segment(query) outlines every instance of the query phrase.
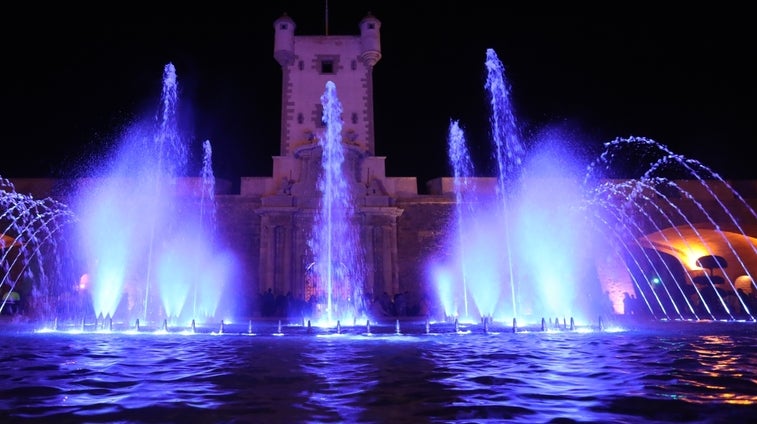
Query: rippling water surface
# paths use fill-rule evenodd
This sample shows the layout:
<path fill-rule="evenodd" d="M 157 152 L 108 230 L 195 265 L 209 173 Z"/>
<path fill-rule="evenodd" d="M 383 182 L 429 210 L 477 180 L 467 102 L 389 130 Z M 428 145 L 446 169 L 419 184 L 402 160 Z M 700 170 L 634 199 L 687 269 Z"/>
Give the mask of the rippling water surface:
<path fill-rule="evenodd" d="M 483 332 L 479 325 L 458 329 L 409 327 L 397 334 L 394 328 L 347 328 L 339 334 L 333 330 L 310 332 L 301 327 L 246 329 L 238 331 L 157 334 L 153 332 L 41 332 L 6 325 L 0 329 L 2 344 L 0 367 L 0 422 L 114 422 L 271 423 L 364 422 L 389 423 L 460 422 L 616 422 L 620 423 L 675 422 L 721 422 L 744 423 L 757 420 L 757 323 L 658 323 L 650 328 L 610 331 L 513 332 L 505 328 Z"/>

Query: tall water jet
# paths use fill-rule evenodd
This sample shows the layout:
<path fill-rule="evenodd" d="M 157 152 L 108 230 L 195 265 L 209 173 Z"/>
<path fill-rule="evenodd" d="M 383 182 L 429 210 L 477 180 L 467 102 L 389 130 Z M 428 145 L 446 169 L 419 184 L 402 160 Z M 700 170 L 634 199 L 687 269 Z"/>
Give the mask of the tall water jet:
<path fill-rule="evenodd" d="M 452 299 L 460 299 L 463 310 L 458 311 L 456 306 L 445 305 L 447 316 L 459 316 L 461 312 L 464 318 L 475 322 L 478 316 L 491 316 L 501 311 L 501 302 L 508 298 L 512 315 L 518 315 L 515 271 L 513 267 L 513 254 L 511 244 L 511 216 L 525 149 L 521 143 L 516 121 L 509 97 L 509 86 L 504 77 L 504 67 L 492 49 L 487 49 L 485 63 L 487 71 L 486 88 L 490 102 L 490 113 L 492 157 L 495 163 L 496 175 L 493 198 L 486 194 L 478 195 L 479 191 L 483 192 L 493 188 L 481 186 L 468 150 L 464 134 L 457 120 L 451 123 L 448 136 L 448 153 L 454 179 L 454 188 L 456 200 L 455 221 L 457 240 L 452 243 L 458 263 L 453 266 L 457 269 L 449 279 L 459 282 L 442 299 L 442 303 L 449 304 Z M 469 299 L 477 308 L 471 312 Z"/>
<path fill-rule="evenodd" d="M 502 216 L 501 222 L 504 227 L 505 252 L 512 305 L 513 315 L 518 315 L 518 305 L 516 291 L 516 281 L 513 266 L 513 253 L 511 248 L 509 215 L 508 211 L 515 191 L 511 186 L 517 185 L 525 150 L 520 138 L 519 130 L 510 99 L 510 88 L 505 78 L 504 67 L 493 49 L 487 49 L 486 56 L 487 79 L 485 85 L 489 94 L 491 110 L 490 118 L 491 124 L 491 140 L 493 144 L 493 154 L 496 160 L 497 170 L 497 183 L 496 190 L 501 206 L 500 212 Z"/>
<path fill-rule="evenodd" d="M 201 233 L 209 237 L 205 242 L 212 250 L 216 250 L 216 232 L 217 228 L 216 215 L 215 186 L 216 182 L 213 170 L 212 153 L 212 147 L 209 140 L 205 140 L 202 145 L 203 153 L 201 175 L 201 191 L 199 212 L 200 216 Z M 219 298 L 224 289 L 224 279 L 212 282 L 198 278 L 193 281 L 192 317 L 212 316 L 213 304 L 217 304 Z"/>
<path fill-rule="evenodd" d="M 321 169 L 317 184 L 320 195 L 319 208 L 315 216 L 314 225 L 308 244 L 314 257 L 313 270 L 317 280 L 325 289 L 325 312 L 321 318 L 332 324 L 337 319 L 354 318 L 364 312 L 362 289 L 364 278 L 359 230 L 352 191 L 343 168 L 345 157 L 345 147 L 342 142 L 342 107 L 337 95 L 335 83 L 328 81 L 321 99 L 325 132 L 319 136 L 319 143 L 322 152 Z"/>
<path fill-rule="evenodd" d="M 473 209 L 476 199 L 470 198 L 475 195 L 474 181 L 475 171 L 466 142 L 464 133 L 460 126 L 458 121 L 452 121 L 449 126 L 448 143 L 448 156 L 454 179 L 455 202 L 456 206 L 455 215 L 455 223 L 459 240 L 456 247 L 460 261 L 460 274 L 457 278 L 461 281 L 460 293 L 452 288 L 445 289 L 451 292 L 442 298 L 452 301 L 458 298 L 462 298 L 462 313 L 465 318 L 470 317 L 468 298 L 468 290 L 466 266 L 467 262 L 466 235 L 470 233 L 465 230 L 471 227 L 475 223 L 467 221 L 473 217 Z M 457 305 L 451 304 L 444 304 L 445 316 L 460 315 Z"/>
<path fill-rule="evenodd" d="M 184 169 L 187 162 L 187 151 L 179 132 L 176 110 L 178 98 L 178 82 L 174 65 L 169 63 L 164 69 L 161 99 L 161 107 L 156 118 L 159 125 L 154 137 L 157 164 L 147 172 L 153 174 L 146 177 L 153 180 L 147 184 L 154 184 L 154 190 L 151 195 L 151 200 L 155 206 L 149 210 L 156 212 L 147 217 L 149 221 L 149 232 L 146 274 L 145 278 L 144 315 L 145 319 L 158 318 L 158 316 L 149 316 L 150 310 L 151 292 L 153 288 L 153 265 L 158 227 L 164 225 L 163 218 L 168 218 L 177 213 L 176 205 L 172 200 L 171 184 L 176 184 L 176 178 L 184 174 Z M 170 310 L 166 314 L 176 313 Z"/>

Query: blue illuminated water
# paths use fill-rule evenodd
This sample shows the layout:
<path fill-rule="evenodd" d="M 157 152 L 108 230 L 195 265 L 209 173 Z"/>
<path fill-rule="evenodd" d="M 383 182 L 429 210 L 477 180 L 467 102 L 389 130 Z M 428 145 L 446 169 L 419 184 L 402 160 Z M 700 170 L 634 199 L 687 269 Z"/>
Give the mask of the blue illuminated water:
<path fill-rule="evenodd" d="M 86 183 L 71 195 L 71 202 L 80 219 L 77 226 L 78 249 L 65 254 L 85 258 L 74 272 L 79 284 L 77 296 L 86 307 L 58 318 L 91 321 L 109 317 L 132 324 L 136 321 L 159 323 L 165 320 L 188 323 L 191 319 L 217 321 L 233 310 L 232 297 L 221 298 L 233 287 L 231 282 L 235 261 L 233 256 L 220 248 L 215 226 L 215 181 L 212 169 L 212 149 L 208 140 L 202 144 L 202 169 L 195 173 L 189 169 L 190 143 L 180 125 L 179 112 L 179 84 L 175 67 L 170 63 L 164 67 L 159 109 L 154 118 L 136 120 L 120 135 L 113 152 L 88 165 Z M 199 175 L 196 185 L 191 183 L 190 175 Z M 65 275 L 58 278 L 65 282 L 69 277 Z"/>
<path fill-rule="evenodd" d="M 221 336 L 214 328 L 197 334 L 114 333 L 88 332 L 83 334 L 41 333 L 7 323 L 0 330 L 4 346 L 0 355 L 0 423 L 79 422 L 194 422 L 198 423 L 241 422 L 311 423 L 316 422 L 410 423 L 427 422 L 498 422 L 677 423 L 748 422 L 757 418 L 757 329 L 753 323 L 665 323 L 641 324 L 617 331 L 537 331 L 513 333 L 509 327 L 495 322 L 485 334 L 480 325 L 460 325 L 458 333 L 448 324 L 432 324 L 426 333 L 423 323 L 403 323 L 398 335 L 392 323 L 373 324 L 368 335 L 365 327 L 346 327 L 341 335 L 332 328 L 309 332 L 303 327 L 285 327 L 279 332 L 275 323 L 253 323 L 253 334 L 247 334 L 247 323 L 229 327 Z"/>
<path fill-rule="evenodd" d="M 583 322 L 591 321 L 598 315 L 612 312 L 601 305 L 603 295 L 599 284 L 592 270 L 598 244 L 593 239 L 594 234 L 585 227 L 588 221 L 586 211 L 580 208 L 584 196 L 572 171 L 563 164 L 573 160 L 569 154 L 556 155 L 526 150 L 510 98 L 510 88 L 503 65 L 493 50 L 487 49 L 485 65 L 487 70 L 486 89 L 490 101 L 491 145 L 494 174 L 494 187 L 485 186 L 479 167 L 472 160 L 460 122 L 454 121 L 450 124 L 448 139 L 449 162 L 455 182 L 456 207 L 453 228 L 448 237 L 449 258 L 432 257 L 435 287 L 446 316 L 475 322 L 482 317 L 534 322 L 546 317 L 571 317 Z M 534 171 L 542 171 L 549 168 L 557 178 L 532 178 Z"/>

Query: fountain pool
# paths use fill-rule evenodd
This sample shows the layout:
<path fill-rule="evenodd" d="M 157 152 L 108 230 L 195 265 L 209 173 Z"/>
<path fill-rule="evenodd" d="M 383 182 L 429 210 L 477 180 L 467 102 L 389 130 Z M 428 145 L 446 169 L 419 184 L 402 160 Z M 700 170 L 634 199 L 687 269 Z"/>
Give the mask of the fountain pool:
<path fill-rule="evenodd" d="M 309 332 L 301 326 L 279 328 L 275 323 L 254 323 L 250 334 L 246 324 L 230 326 L 221 334 L 216 327 L 195 333 L 116 332 L 35 332 L 21 325 L 3 325 L 0 333 L 5 345 L 0 354 L 0 420 L 11 423 L 74 422 L 286 422 L 290 423 L 321 422 L 411 423 L 424 422 L 592 422 L 656 423 L 675 422 L 746 422 L 757 418 L 757 350 L 757 332 L 754 324 L 688 322 L 666 323 L 659 322 L 627 323 L 623 329 L 572 331 L 524 331 L 513 333 L 508 326 L 495 323 L 485 333 L 482 326 L 462 324 L 456 331 L 450 324 L 431 324 L 428 332 L 423 322 L 402 322 L 399 334 L 393 322 L 350 328 L 339 334 L 332 328 Z"/>

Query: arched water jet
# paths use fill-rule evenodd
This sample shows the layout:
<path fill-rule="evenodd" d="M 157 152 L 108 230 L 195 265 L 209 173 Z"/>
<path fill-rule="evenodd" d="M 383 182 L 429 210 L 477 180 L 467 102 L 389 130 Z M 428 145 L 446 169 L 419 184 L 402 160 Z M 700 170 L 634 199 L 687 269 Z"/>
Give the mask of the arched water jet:
<path fill-rule="evenodd" d="M 690 193 L 672 181 L 656 178 L 652 181 L 656 184 L 646 184 L 645 180 L 641 180 L 637 186 L 642 186 L 646 190 L 650 190 L 656 197 L 666 203 L 667 207 L 675 211 L 683 220 L 695 237 L 700 249 L 704 249 L 707 255 L 714 255 L 715 253 L 700 233 L 700 231 L 687 215 L 682 213 L 679 207 L 669 199 L 667 195 L 655 187 L 662 184 L 675 190 L 679 198 L 687 199 L 713 228 L 718 228 L 719 226 L 705 206 Z M 750 272 L 742 258 L 723 231 L 718 230 L 717 233 L 727 249 L 742 267 L 745 273 L 749 276 Z M 715 319 L 707 300 L 698 287 L 689 269 L 685 266 L 685 271 L 698 298 L 712 318 Z M 684 243 L 687 249 L 693 251 L 688 238 L 683 235 L 680 229 L 667 214 L 661 211 L 661 216 L 665 217 L 671 231 L 675 232 Z M 718 303 L 730 320 L 736 319 L 712 281 L 708 276 L 709 284 L 717 299 Z M 721 267 L 727 281 L 746 314 L 753 319 L 750 311 L 745 301 L 736 289 L 733 281 Z M 637 190 L 634 197 L 643 197 L 647 202 L 643 205 L 638 206 L 639 212 L 646 213 L 650 205 L 654 209 L 661 210 L 654 200 L 645 196 L 641 190 Z M 673 241 L 668 239 L 665 231 L 656 226 L 656 235 L 664 240 L 666 245 L 674 245 Z M 660 251 L 655 247 L 656 242 L 649 240 L 648 243 L 659 256 Z M 678 280 L 674 279 L 675 284 L 683 295 L 683 291 Z M 644 235 L 642 239 L 647 241 L 649 236 Z M 676 302 L 670 297 L 671 302 L 676 306 Z M 667 291 L 667 285 L 661 286 Z M 688 300 L 684 295 L 684 299 L 689 305 Z M 680 259 L 684 263 L 684 258 Z M 670 275 L 674 275 L 671 271 Z"/>
<path fill-rule="evenodd" d="M 701 203 L 697 201 L 687 192 L 671 181 L 665 181 L 666 184 L 674 188 L 685 197 L 695 203 L 698 209 L 704 213 L 708 220 L 714 224 L 714 222 L 707 211 L 702 207 Z M 714 254 L 711 249 L 708 243 L 705 243 L 697 228 L 691 222 L 685 214 L 681 214 L 687 224 L 692 230 L 709 255 Z M 700 290 L 694 282 L 694 279 L 688 269 L 686 269 L 687 274 L 698 296 L 713 319 L 712 312 Z M 680 212 L 680 209 L 672 203 L 664 193 L 662 193 L 653 186 L 651 188 L 658 197 L 668 202 L 671 207 Z M 684 238 L 679 228 L 669 219 L 669 224 L 684 241 L 688 247 L 690 245 L 688 239 Z M 658 226 L 656 230 L 669 245 L 673 243 Z M 678 281 L 674 280 L 676 285 L 683 294 L 683 292 Z M 733 247 L 728 240 L 724 238 L 732 252 Z M 732 313 L 726 309 L 726 313 L 733 319 Z M 661 252 L 657 249 L 653 250 L 659 255 Z M 667 284 L 662 286 L 667 292 Z M 689 306 L 688 298 L 684 296 L 685 300 Z M 649 238 L 646 234 L 643 239 L 648 240 Z M 671 298 L 671 302 L 676 306 L 675 301 Z M 648 204 L 654 204 L 650 198 Z M 655 245 L 650 240 L 649 245 Z"/>
<path fill-rule="evenodd" d="M 645 205 L 650 207 L 662 217 L 664 218 L 666 224 L 675 229 L 681 240 L 683 240 L 687 248 L 690 248 L 688 241 L 676 227 L 672 217 L 659 205 L 652 199 L 646 195 L 644 190 L 636 189 L 642 185 L 646 189 L 650 190 L 660 198 L 667 202 L 667 206 L 671 207 L 677 216 L 685 220 L 696 231 L 695 227 L 689 222 L 685 214 L 682 213 L 679 207 L 672 202 L 662 193 L 655 188 L 656 184 L 649 184 L 643 181 L 635 181 L 618 184 L 603 184 L 601 188 L 608 190 L 611 194 L 621 198 L 635 199 L 641 197 L 644 201 L 644 205 L 640 204 L 634 200 L 632 204 L 637 205 L 637 210 L 645 216 L 648 222 L 652 224 L 659 233 L 661 229 L 656 222 L 651 216 Z M 682 294 L 690 312 L 698 319 L 697 314 L 683 292 L 681 285 L 676 282 L 676 286 L 681 294 Z M 668 264 L 661 256 L 661 253 L 656 248 L 655 251 L 670 275 L 674 275 Z M 635 225 L 641 235 L 637 239 L 642 238 L 646 240 L 649 239 L 639 225 Z M 617 189 L 621 187 L 629 187 L 630 191 L 633 195 L 633 197 L 622 191 Z M 665 242 L 671 242 L 665 236 Z M 639 245 L 640 250 L 644 247 Z M 694 286 L 697 291 L 699 290 Z"/>
<path fill-rule="evenodd" d="M 70 248 L 66 235 L 71 225 L 77 223 L 79 219 L 68 206 L 51 198 L 37 200 L 33 196 L 16 192 L 15 186 L 8 179 L 0 178 L 0 221 L 3 225 L 0 229 L 0 293 L 21 293 L 28 309 L 25 314 L 38 319 L 51 319 L 62 311 L 68 315 L 77 316 L 75 305 L 59 305 L 57 299 L 75 298 L 75 288 L 60 281 L 70 281 L 70 276 L 66 274 L 66 269 L 70 269 L 72 257 L 66 253 Z M 0 301 L 0 314 L 4 311 L 10 300 L 10 296 L 1 296 Z"/>
<path fill-rule="evenodd" d="M 615 221 L 623 232 L 628 234 L 629 241 L 623 241 L 623 247 L 638 265 L 639 261 L 630 249 L 626 245 L 629 243 L 635 244 L 643 252 L 642 246 L 639 239 L 643 237 L 644 232 L 638 222 L 630 217 L 627 211 L 628 207 L 617 208 L 613 202 L 604 203 L 609 206 L 607 212 L 611 214 Z M 611 187 L 610 193 L 618 198 L 628 199 L 624 203 L 624 205 L 632 204 L 636 205 L 635 196 L 627 195 L 615 187 Z M 666 317 L 670 318 L 669 314 L 655 290 L 651 290 L 662 312 Z M 654 270 L 657 265 L 644 252 L 644 257 Z M 667 267 L 667 263 L 664 262 L 659 251 L 655 250 L 654 252 L 659 258 L 661 263 Z M 637 208 L 645 217 L 649 218 L 647 211 L 642 208 Z M 680 318 L 680 312 L 677 305 L 673 301 L 673 305 Z M 667 287 L 665 287 L 666 294 L 672 299 Z M 654 221 L 649 219 L 653 226 L 659 229 Z M 652 282 L 646 279 L 646 285 L 651 286 Z M 655 269 L 658 276 L 663 274 Z M 631 232 L 636 229 L 636 233 Z M 634 187 L 639 186 L 636 183 Z M 619 238 L 624 238 L 620 235 Z"/>
<path fill-rule="evenodd" d="M 607 220 L 605 216 L 597 213 L 594 217 L 596 222 L 601 224 L 604 228 L 604 231 L 599 231 L 606 236 L 611 238 L 615 241 L 614 245 L 617 251 L 616 254 L 621 255 L 625 252 L 627 260 L 624 261 L 624 266 L 630 277 L 637 291 L 646 305 L 648 310 L 657 318 L 655 310 L 649 297 L 653 297 L 656 302 L 660 307 L 662 313 L 667 317 L 667 312 L 658 295 L 654 290 L 650 291 L 644 290 L 639 278 L 632 271 L 630 262 L 639 269 L 643 268 L 641 260 L 632 250 L 632 245 L 639 245 L 639 240 L 635 237 L 624 237 L 619 228 L 615 224 L 618 220 L 611 222 Z M 601 205 L 617 218 L 615 206 L 610 202 L 599 202 L 593 204 L 596 206 Z M 647 278 L 643 278 L 645 284 L 651 284 Z"/>
<path fill-rule="evenodd" d="M 716 315 L 732 320 L 736 318 L 731 308 L 736 307 L 740 315 L 754 320 L 747 295 L 737 289 L 734 278 L 729 271 L 721 269 L 725 281 L 729 287 L 723 296 L 709 277 L 705 281 L 712 288 L 707 290 L 714 294 L 714 299 L 707 300 L 692 276 L 693 259 L 683 255 L 699 251 L 698 256 L 716 254 L 716 244 L 719 253 L 729 255 L 732 262 L 737 263 L 751 286 L 749 291 L 754 292 L 753 267 L 745 263 L 748 255 L 754 256 L 757 247 L 754 239 L 748 236 L 742 225 L 749 220 L 737 221 L 733 213 L 725 203 L 721 193 L 727 193 L 733 207 L 744 207 L 750 217 L 755 217 L 754 211 L 732 187 L 715 173 L 699 162 L 674 154 L 665 146 L 646 138 L 633 137 L 628 139 L 618 139 L 606 144 L 605 152 L 588 168 L 585 179 L 585 186 L 602 166 L 606 169 L 613 165 L 613 160 L 630 157 L 621 149 L 626 148 L 632 152 L 641 152 L 647 161 L 639 180 L 632 180 L 622 183 L 631 189 L 617 204 L 627 203 L 627 199 L 632 199 L 636 214 L 648 217 L 647 231 L 640 231 L 635 238 L 647 245 L 639 247 L 654 250 L 654 254 L 660 255 L 660 248 L 679 261 L 690 284 L 674 278 L 668 281 L 681 297 L 696 319 L 698 314 L 684 292 L 684 285 L 694 292 L 695 298 L 713 320 Z M 657 212 L 667 228 L 661 228 L 649 212 Z M 676 307 L 678 303 L 664 284 L 668 300 Z M 631 224 L 636 218 L 628 214 L 622 221 L 624 226 Z M 729 223 L 735 230 L 736 237 L 721 227 Z M 705 240 L 703 230 L 718 237 L 721 242 L 717 242 L 710 236 Z M 665 173 L 673 173 L 680 181 L 661 177 Z M 735 244 L 739 235 L 743 240 L 738 242 L 743 245 L 738 252 Z M 718 313 L 711 309 L 711 302 L 717 303 Z M 718 208 L 726 219 L 717 218 Z M 691 192 L 698 184 L 697 196 Z M 734 299 L 726 302 L 725 295 Z M 660 261 L 666 268 L 668 261 Z M 645 267 L 638 265 L 639 273 Z M 686 212 L 681 211 L 688 204 Z"/>

